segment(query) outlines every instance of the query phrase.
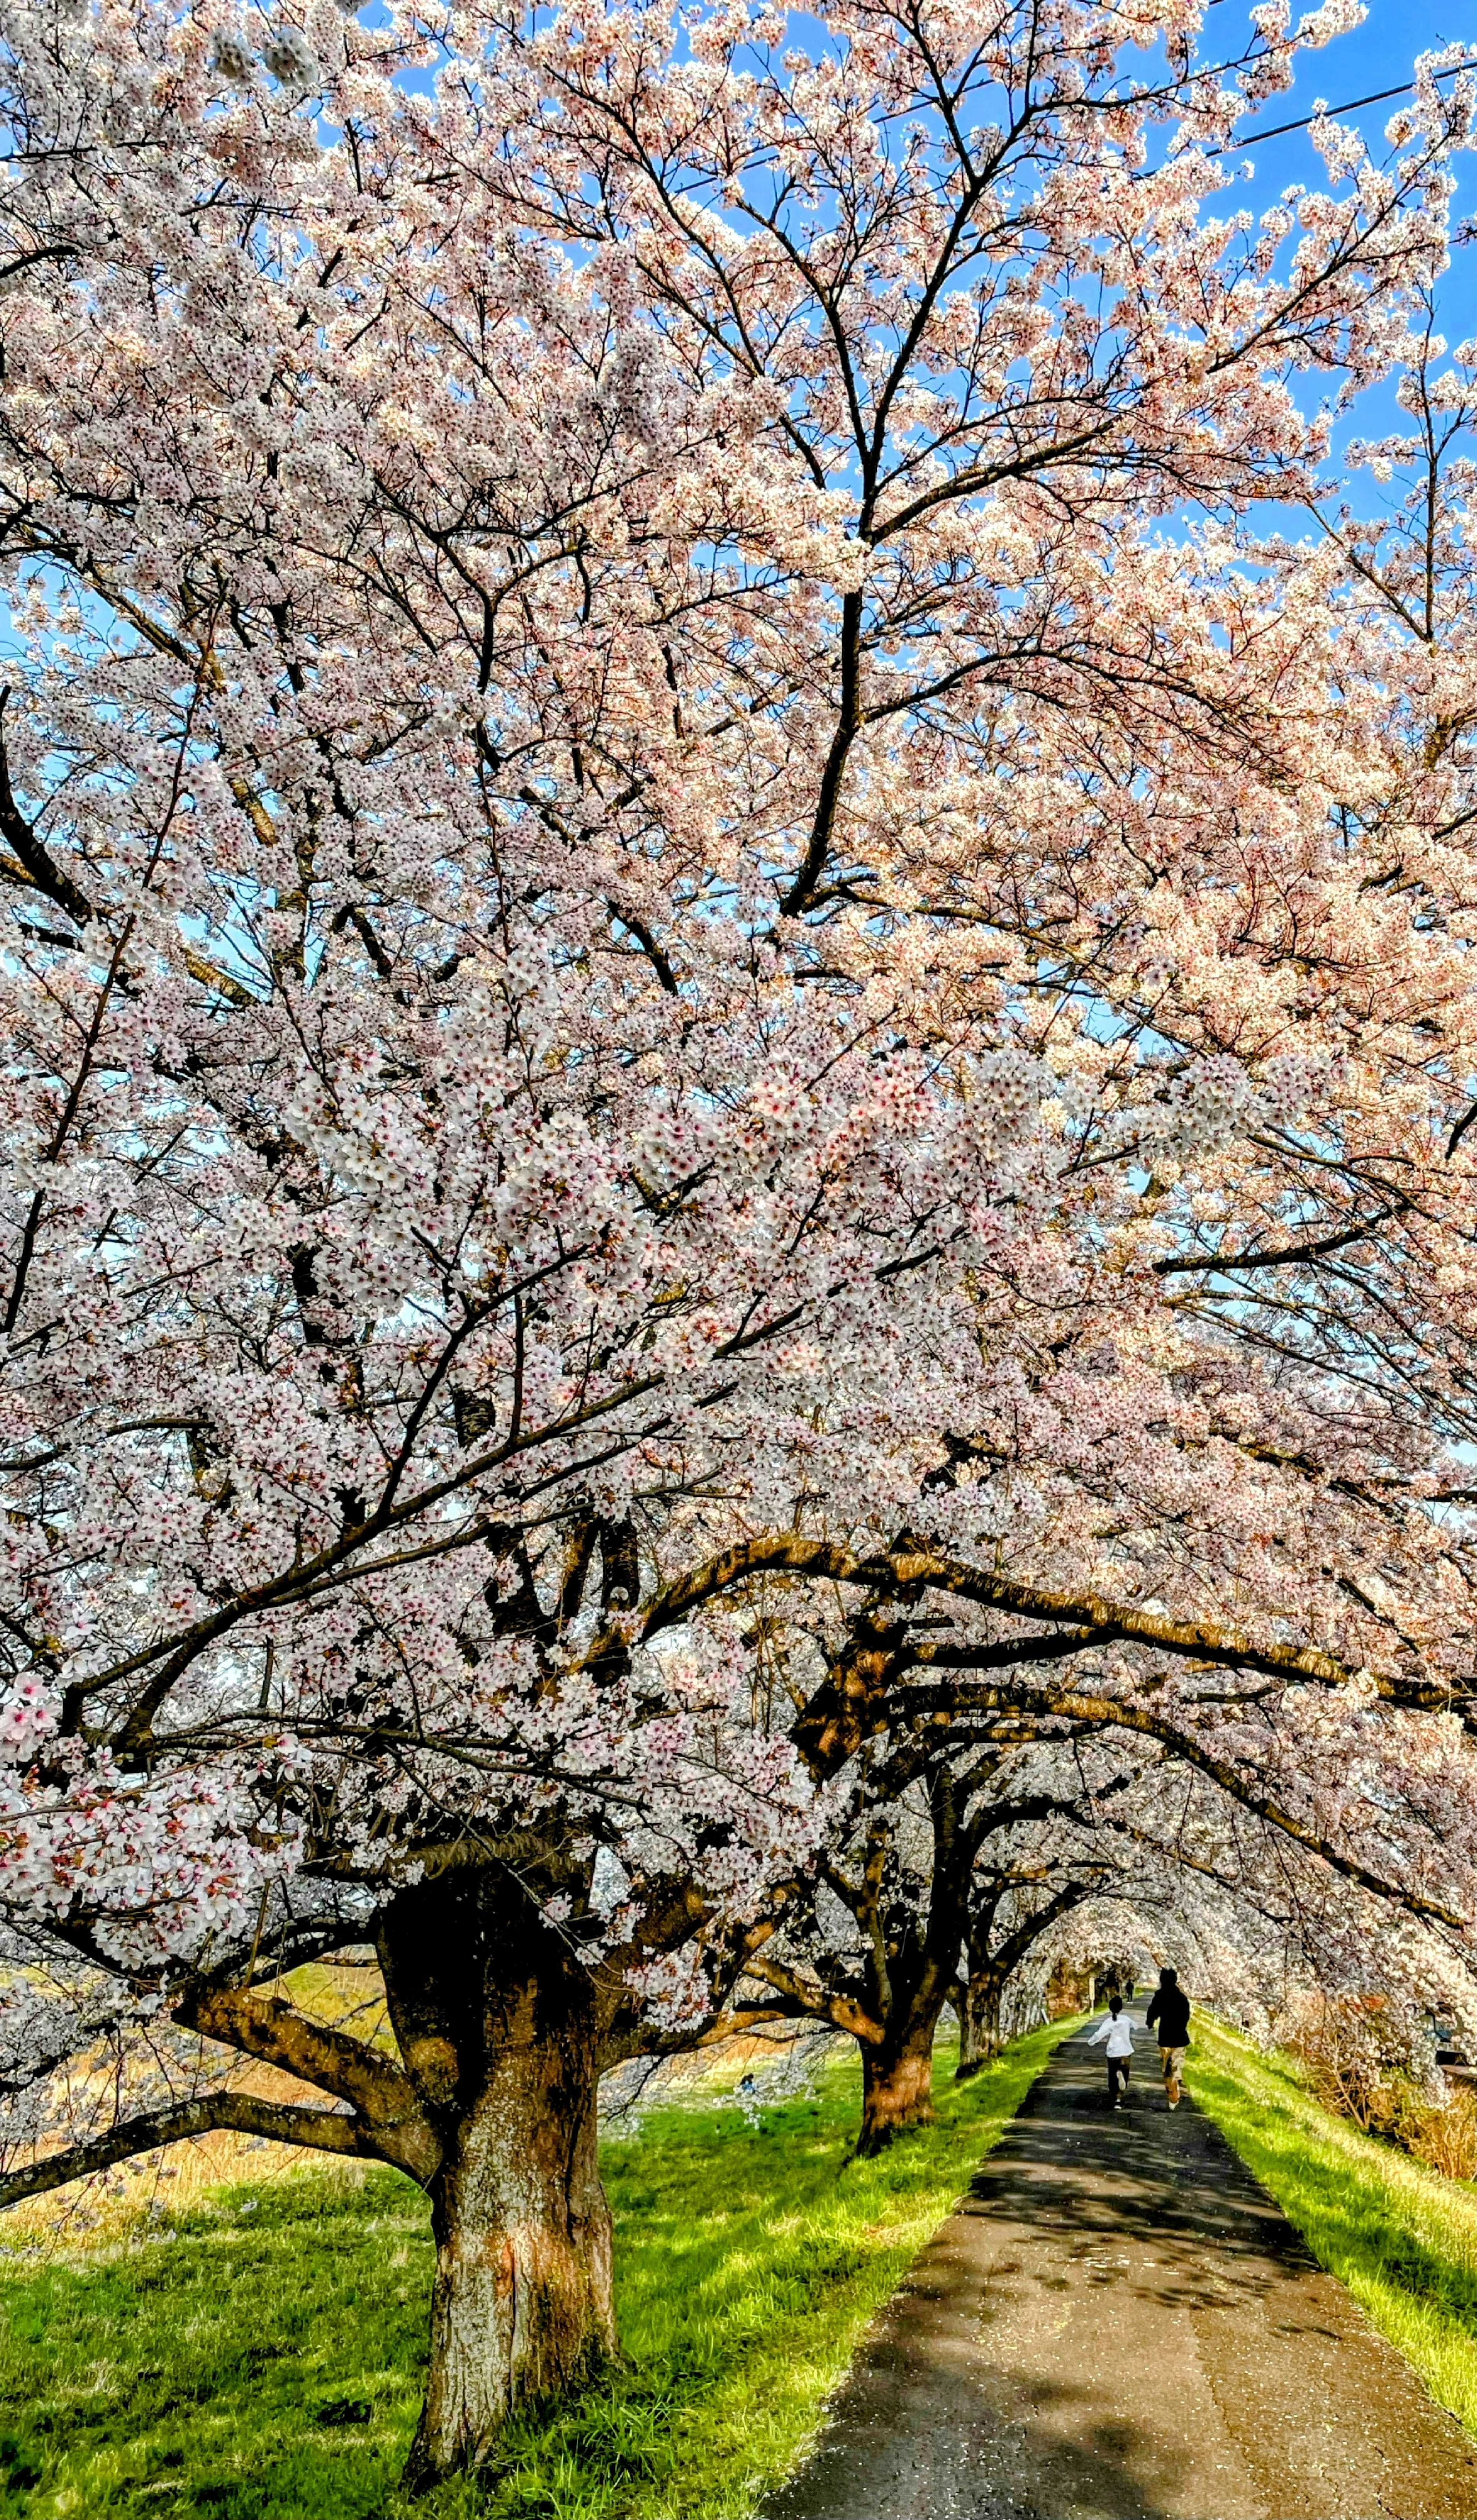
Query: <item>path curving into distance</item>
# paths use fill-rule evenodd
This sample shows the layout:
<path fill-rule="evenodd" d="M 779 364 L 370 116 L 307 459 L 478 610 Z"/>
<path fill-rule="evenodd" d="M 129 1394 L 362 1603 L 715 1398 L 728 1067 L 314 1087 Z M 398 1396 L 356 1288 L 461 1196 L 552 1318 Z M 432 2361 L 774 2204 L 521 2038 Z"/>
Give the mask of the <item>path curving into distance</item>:
<path fill-rule="evenodd" d="M 962 2201 L 870 2330 L 811 2461 L 764 2505 L 764 2520 L 1477 2520 L 1477 2449 L 1329 2274 L 1319 2270 L 1282 2215 L 1189 2098 L 1166 2113 L 1152 2043 L 1141 2027 L 1130 2101 L 1118 2116 L 1105 2107 L 1103 2051 L 1079 2035 L 1063 2043 Z"/>

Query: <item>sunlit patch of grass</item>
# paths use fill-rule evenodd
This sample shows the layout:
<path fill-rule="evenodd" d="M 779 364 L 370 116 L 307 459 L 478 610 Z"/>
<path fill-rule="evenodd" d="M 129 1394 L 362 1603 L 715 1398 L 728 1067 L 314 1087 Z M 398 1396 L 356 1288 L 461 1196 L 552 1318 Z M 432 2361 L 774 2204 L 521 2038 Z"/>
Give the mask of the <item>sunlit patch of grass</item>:
<path fill-rule="evenodd" d="M 1288 2060 L 1265 2056 L 1234 2033 L 1197 2012 L 1187 2081 L 1195 2096 L 1283 2211 L 1319 2261 L 1345 2284 L 1375 2324 L 1418 2371 L 1434 2397 L 1477 2435 L 1477 2191 L 1442 2176 L 1322 2109 L 1308 2093 Z"/>
<path fill-rule="evenodd" d="M 395 2174 L 327 2166 L 309 2177 L 196 2197 L 164 2237 L 142 2229 L 106 2247 L 66 2245 L 35 2265 L 14 2258 L 0 2280 L 0 2520 L 86 2515 L 216 2515 L 216 2520 L 402 2520 L 395 2485 L 417 2413 L 431 2257 L 424 2198 Z M 802 2451 L 864 2328 L 1001 2133 L 1069 2022 L 1020 2041 L 995 2068 L 960 2088 L 939 2054 L 939 2123 L 869 2163 L 847 2161 L 859 2102 L 853 2054 L 828 2062 L 814 2098 L 766 2109 L 757 2125 L 690 2099 L 608 2140 L 604 2159 L 617 2227 L 617 2293 L 625 2365 L 558 2410 L 512 2427 L 493 2474 L 412 2507 L 431 2520 L 740 2520 Z"/>

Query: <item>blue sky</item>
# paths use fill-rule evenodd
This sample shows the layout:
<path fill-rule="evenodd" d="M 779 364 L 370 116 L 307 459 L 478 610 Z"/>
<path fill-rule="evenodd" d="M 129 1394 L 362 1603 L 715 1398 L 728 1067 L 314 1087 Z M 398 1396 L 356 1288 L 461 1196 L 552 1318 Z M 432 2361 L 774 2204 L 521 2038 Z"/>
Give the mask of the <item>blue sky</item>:
<path fill-rule="evenodd" d="M 1365 24 L 1320 51 L 1301 55 L 1296 85 L 1255 118 L 1266 127 L 1308 113 L 1320 98 L 1331 106 L 1408 82 L 1418 54 L 1459 41 L 1477 56 L 1477 7 L 1472 0 L 1371 0 Z M 1294 132 L 1247 151 L 1257 172 L 1241 197 L 1252 206 L 1271 202 L 1293 181 L 1324 186 L 1327 173 L 1305 132 Z M 1365 107 L 1338 117 L 1360 129 L 1377 159 L 1384 154 L 1383 129 L 1399 101 Z M 1241 0 L 1229 0 L 1207 16 L 1205 41 L 1223 33 L 1229 51 L 1235 45 L 1247 21 Z M 1452 308 L 1453 339 L 1477 330 L 1477 295 L 1469 268 L 1457 283 L 1467 302 Z M 1477 161 L 1469 155 L 1458 161 L 1458 214 L 1469 218 L 1477 212 Z"/>

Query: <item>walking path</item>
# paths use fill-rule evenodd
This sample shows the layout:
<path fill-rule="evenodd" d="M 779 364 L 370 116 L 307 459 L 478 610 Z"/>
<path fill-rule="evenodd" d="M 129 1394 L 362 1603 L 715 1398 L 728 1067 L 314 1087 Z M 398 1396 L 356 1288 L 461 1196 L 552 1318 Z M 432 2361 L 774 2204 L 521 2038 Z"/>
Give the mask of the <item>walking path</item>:
<path fill-rule="evenodd" d="M 1330 2276 L 1317 2269 L 1281 2214 L 1189 2099 L 1169 2115 L 1141 2034 L 1131 2099 L 1117 2116 L 1105 2106 L 1103 2052 L 1079 2035 L 1064 2043 L 955 2215 L 925 2250 L 877 2322 L 830 2408 L 830 2423 L 811 2462 L 766 2505 L 766 2520 L 1477 2520 L 1477 2450 Z"/>

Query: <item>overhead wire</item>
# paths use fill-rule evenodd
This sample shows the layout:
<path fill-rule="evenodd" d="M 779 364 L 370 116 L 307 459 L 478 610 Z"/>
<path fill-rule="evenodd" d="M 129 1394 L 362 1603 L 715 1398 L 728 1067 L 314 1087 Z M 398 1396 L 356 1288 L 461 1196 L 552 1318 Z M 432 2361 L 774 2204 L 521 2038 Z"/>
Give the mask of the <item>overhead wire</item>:
<path fill-rule="evenodd" d="M 1343 102 L 1282 124 L 1249 132 L 1234 141 L 1207 150 L 1204 155 L 1214 157 L 1237 153 L 1261 142 L 1311 127 L 1315 123 L 1376 103 L 1391 101 L 1415 93 L 1417 83 L 1412 80 L 1402 85 Z M 1477 54 L 1468 59 L 1432 73 L 1434 80 L 1448 79 L 1477 68 Z"/>

